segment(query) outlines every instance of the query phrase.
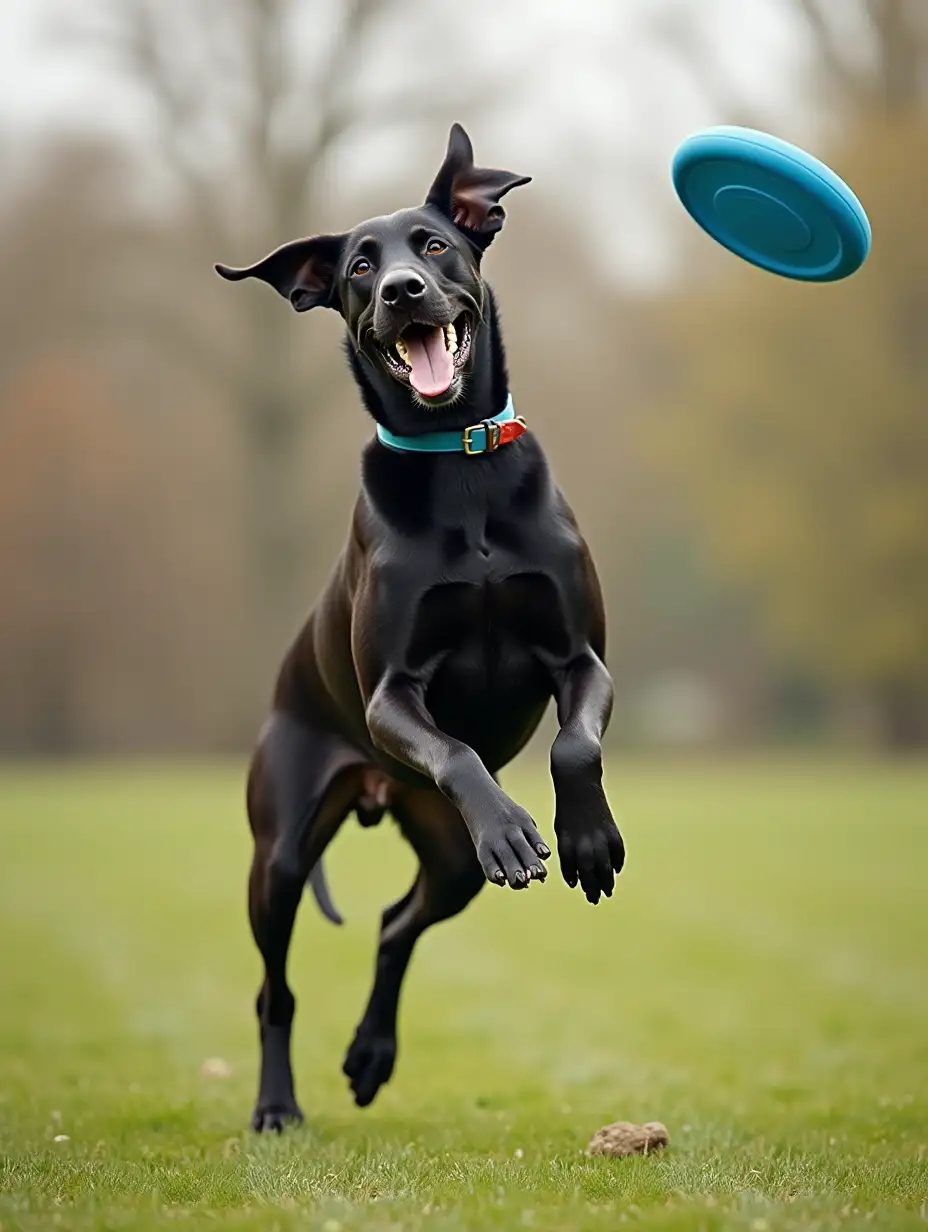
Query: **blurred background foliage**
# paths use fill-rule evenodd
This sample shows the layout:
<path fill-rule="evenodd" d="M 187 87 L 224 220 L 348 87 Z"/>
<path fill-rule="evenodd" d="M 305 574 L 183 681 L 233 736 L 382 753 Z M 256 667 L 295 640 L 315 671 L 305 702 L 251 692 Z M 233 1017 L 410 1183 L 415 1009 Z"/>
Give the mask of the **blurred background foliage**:
<path fill-rule="evenodd" d="M 241 750 L 262 720 L 275 668 L 339 549 L 356 490 L 359 450 L 370 431 L 341 357 L 335 314 L 298 318 L 262 286 L 232 291 L 211 274 L 213 261 L 249 262 L 284 240 L 420 201 L 441 156 L 450 119 L 470 129 L 479 159 L 536 175 L 485 263 L 501 300 L 516 405 L 542 440 L 593 546 L 610 608 L 610 663 L 619 687 L 612 742 L 668 748 L 848 742 L 890 752 L 923 749 L 928 741 L 928 20 L 925 0 L 763 0 L 748 31 L 743 5 L 667 0 L 620 9 L 607 0 L 575 7 L 588 58 L 574 64 L 549 5 L 475 5 L 475 37 L 458 13 L 418 0 L 49 0 L 33 23 L 29 64 L 74 77 L 73 100 L 33 122 L 0 101 L 0 617 L 0 750 L 60 755 Z M 666 169 L 676 141 L 703 123 L 749 122 L 810 146 L 849 180 L 869 210 L 875 235 L 872 259 L 851 281 L 824 288 L 783 282 L 741 264 L 702 235 L 675 206 Z M 599 117 L 553 123 L 568 96 Z M 746 51 L 727 56 L 738 22 Z"/>

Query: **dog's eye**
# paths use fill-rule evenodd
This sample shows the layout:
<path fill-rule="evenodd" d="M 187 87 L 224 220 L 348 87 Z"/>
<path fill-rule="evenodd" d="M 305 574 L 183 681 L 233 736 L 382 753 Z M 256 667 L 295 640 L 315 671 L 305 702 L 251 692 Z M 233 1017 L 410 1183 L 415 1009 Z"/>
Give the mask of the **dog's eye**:
<path fill-rule="evenodd" d="M 448 245 L 441 240 L 433 237 L 428 242 L 425 250 L 428 255 L 439 255 L 447 250 Z"/>
<path fill-rule="evenodd" d="M 362 276 L 370 272 L 372 268 L 371 264 L 366 258 L 361 257 L 354 262 L 350 269 L 350 277 Z"/>

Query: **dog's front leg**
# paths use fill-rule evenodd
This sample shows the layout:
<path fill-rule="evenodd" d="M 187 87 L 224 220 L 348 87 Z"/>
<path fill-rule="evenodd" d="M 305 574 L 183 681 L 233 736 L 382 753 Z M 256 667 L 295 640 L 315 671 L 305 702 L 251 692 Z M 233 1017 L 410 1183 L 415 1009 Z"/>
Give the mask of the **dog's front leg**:
<path fill-rule="evenodd" d="M 624 844 L 606 800 L 602 782 L 603 769 L 601 740 L 612 711 L 613 685 L 606 667 L 590 647 L 555 674 L 555 689 L 560 730 L 551 750 L 551 767 L 556 797 L 555 830 L 562 873 L 571 888 L 579 882 L 590 903 L 598 903 L 601 893 L 611 897 L 615 873 L 621 871 L 625 856 Z"/>
<path fill-rule="evenodd" d="M 522 889 L 533 879 L 544 880 L 546 872 L 541 862 L 551 856 L 530 815 L 503 792 L 471 747 L 440 732 L 424 703 L 424 684 L 407 676 L 389 675 L 380 682 L 367 707 L 367 721 L 373 744 L 384 752 L 432 780 L 460 812 L 472 838 L 481 865 L 488 880 Z"/>

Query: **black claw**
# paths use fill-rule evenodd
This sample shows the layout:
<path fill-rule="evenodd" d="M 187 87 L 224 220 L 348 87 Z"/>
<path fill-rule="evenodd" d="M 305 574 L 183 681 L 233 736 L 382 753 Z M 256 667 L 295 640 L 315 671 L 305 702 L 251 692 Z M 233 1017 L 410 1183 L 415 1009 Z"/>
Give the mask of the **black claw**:
<path fill-rule="evenodd" d="M 506 880 L 505 874 L 502 870 L 498 870 L 493 876 L 495 882 L 500 885 L 504 884 Z"/>
<path fill-rule="evenodd" d="M 303 1122 L 303 1114 L 296 1105 L 288 1107 L 257 1108 L 252 1116 L 251 1125 L 253 1130 L 258 1133 L 269 1132 L 281 1134 L 288 1124 L 298 1125 Z"/>
<path fill-rule="evenodd" d="M 549 858 L 551 853 L 549 848 L 543 843 L 537 843 L 535 849 L 538 855 L 543 859 Z"/>

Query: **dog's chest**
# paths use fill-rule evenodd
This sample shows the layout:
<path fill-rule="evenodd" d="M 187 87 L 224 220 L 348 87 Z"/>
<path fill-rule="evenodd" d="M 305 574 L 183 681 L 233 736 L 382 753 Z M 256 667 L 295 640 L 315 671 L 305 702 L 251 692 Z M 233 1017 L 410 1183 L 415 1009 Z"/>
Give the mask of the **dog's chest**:
<path fill-rule="evenodd" d="M 566 652 L 568 598 L 563 585 L 571 552 L 568 544 L 537 518 L 522 520 L 476 502 L 462 517 L 460 503 L 448 519 L 438 517 L 427 560 L 420 556 L 408 581 L 412 600 L 406 647 L 407 665 L 416 672 L 442 659 L 476 682 L 498 682 L 508 674 L 519 675 L 525 663 L 539 651 L 556 657 Z"/>
<path fill-rule="evenodd" d="M 558 589 L 545 573 L 516 572 L 494 577 L 492 566 L 482 571 L 476 565 L 473 571 L 483 577 L 450 579 L 431 586 L 421 595 L 410 624 L 406 658 L 409 668 L 420 671 L 439 660 L 451 660 L 460 672 L 479 681 L 518 668 L 539 649 L 555 655 L 563 652 L 565 645 L 565 626 Z"/>
<path fill-rule="evenodd" d="M 481 583 L 451 581 L 432 586 L 422 597 L 413 620 L 405 655 L 410 671 L 427 679 L 426 704 L 440 729 L 472 746 L 489 765 L 503 765 L 515 752 L 538 721 L 550 694 L 548 675 L 542 665 L 541 652 L 560 657 L 566 649 L 565 630 L 557 591 L 545 575 L 523 573 Z"/>
<path fill-rule="evenodd" d="M 568 655 L 577 607 L 579 540 L 539 457 L 522 459 L 515 453 L 472 467 L 440 458 L 422 486 L 423 515 L 414 533 L 385 536 L 375 554 L 379 611 L 392 614 L 380 627 L 389 660 L 428 680 L 440 670 L 442 679 L 454 688 L 488 697 L 521 685 L 526 675 L 534 672 L 540 657 L 547 662 Z"/>

